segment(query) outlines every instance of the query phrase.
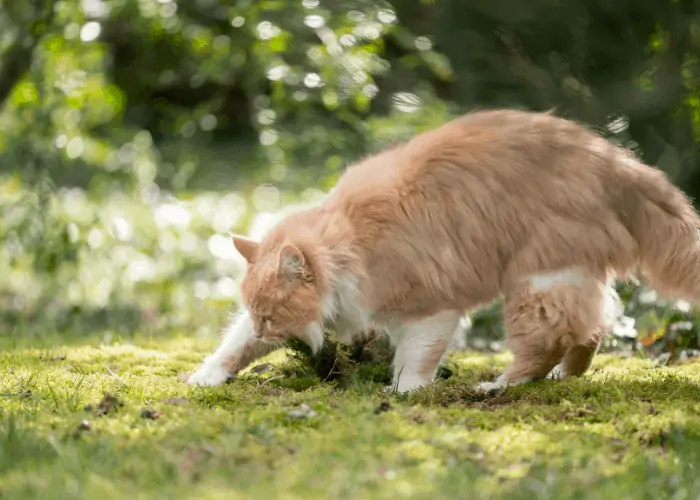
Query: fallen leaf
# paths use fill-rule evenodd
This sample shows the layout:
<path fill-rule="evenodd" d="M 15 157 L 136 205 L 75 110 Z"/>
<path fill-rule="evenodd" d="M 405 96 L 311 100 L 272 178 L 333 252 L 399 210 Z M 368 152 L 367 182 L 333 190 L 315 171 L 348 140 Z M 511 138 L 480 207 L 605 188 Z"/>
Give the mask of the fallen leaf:
<path fill-rule="evenodd" d="M 386 412 L 392 409 L 392 405 L 387 401 L 382 401 L 380 404 L 374 411 L 375 414 L 379 414 L 385 412 Z"/>
<path fill-rule="evenodd" d="M 144 409 L 141 413 L 141 418 L 153 420 L 157 420 L 163 413 L 157 410 L 149 409 Z"/>
<path fill-rule="evenodd" d="M 270 363 L 265 363 L 254 366 L 250 370 L 250 372 L 258 374 L 262 374 L 273 370 L 274 366 Z"/>
<path fill-rule="evenodd" d="M 113 411 L 117 411 L 125 405 L 114 395 L 110 393 L 104 393 L 104 395 L 97 407 L 97 411 L 96 411 L 98 415 L 106 415 Z"/>

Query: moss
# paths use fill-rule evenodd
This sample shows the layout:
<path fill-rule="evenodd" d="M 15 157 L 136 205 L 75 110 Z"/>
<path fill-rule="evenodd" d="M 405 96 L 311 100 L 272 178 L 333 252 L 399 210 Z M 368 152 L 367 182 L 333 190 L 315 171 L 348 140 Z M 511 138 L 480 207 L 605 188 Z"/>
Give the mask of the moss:
<path fill-rule="evenodd" d="M 213 344 L 188 340 L 161 341 L 107 346 L 96 344 L 34 348 L 16 347 L 0 352 L 0 497 L 5 498 L 329 498 L 632 498 L 694 498 L 700 494 L 696 468 L 700 460 L 700 365 L 661 367 L 649 361 L 599 355 L 590 374 L 580 379 L 538 382 L 511 388 L 494 397 L 473 392 L 474 383 L 495 374 L 509 362 L 509 355 L 454 354 L 447 364 L 453 376 L 406 396 L 384 395 L 372 369 L 357 363 L 352 377 L 324 381 L 295 355 L 279 351 L 258 364 L 271 363 L 259 374 L 252 367 L 231 383 L 216 388 L 192 388 L 182 383 L 181 374 L 194 369 Z M 96 410 L 106 394 L 119 408 L 99 416 Z"/>

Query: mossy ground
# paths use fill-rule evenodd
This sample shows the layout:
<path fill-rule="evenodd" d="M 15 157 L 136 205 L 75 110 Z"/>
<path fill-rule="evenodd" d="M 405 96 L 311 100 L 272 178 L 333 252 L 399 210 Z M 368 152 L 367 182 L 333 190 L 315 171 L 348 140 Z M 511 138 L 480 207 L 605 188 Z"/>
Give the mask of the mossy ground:
<path fill-rule="evenodd" d="M 324 498 L 485 498 L 616 498 L 698 498 L 700 491 L 700 364 L 662 368 L 649 361 L 598 355 L 593 369 L 584 379 L 539 382 L 513 388 L 500 395 L 484 397 L 471 392 L 472 384 L 495 375 L 508 361 L 508 355 L 455 354 L 449 362 L 454 376 L 408 396 L 383 396 L 380 384 L 357 377 L 342 388 L 335 382 L 323 382 L 280 352 L 259 363 L 272 363 L 219 388 L 190 388 L 183 383 L 180 375 L 195 368 L 214 343 L 174 340 L 139 340 L 119 345 L 102 345 L 98 342 L 39 348 L 5 344 L 0 352 L 0 498 L 16 499 L 221 498 L 301 499 Z M 106 392 L 115 395 L 124 406 L 106 406 L 108 413 L 99 417 L 97 407 Z"/>

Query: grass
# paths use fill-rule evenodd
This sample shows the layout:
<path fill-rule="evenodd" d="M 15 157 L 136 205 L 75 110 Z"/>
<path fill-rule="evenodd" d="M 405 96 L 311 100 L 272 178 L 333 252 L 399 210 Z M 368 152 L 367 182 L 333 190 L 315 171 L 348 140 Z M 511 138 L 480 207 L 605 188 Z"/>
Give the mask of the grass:
<path fill-rule="evenodd" d="M 313 499 L 494 498 L 553 499 L 698 498 L 700 491 L 700 364 L 662 368 L 648 361 L 599 355 L 591 373 L 583 379 L 539 382 L 509 389 L 501 395 L 482 397 L 469 390 L 475 382 L 494 376 L 508 361 L 508 355 L 455 354 L 449 362 L 453 376 L 408 396 L 382 396 L 379 383 L 356 378 L 342 388 L 336 382 L 324 384 L 282 353 L 272 354 L 259 368 L 220 388 L 190 388 L 181 381 L 182 374 L 193 369 L 214 344 L 183 339 L 105 345 L 95 342 L 38 348 L 14 344 L 0 351 L 0 499 L 228 498 Z M 106 392 L 116 397 L 120 405 L 102 401 Z"/>

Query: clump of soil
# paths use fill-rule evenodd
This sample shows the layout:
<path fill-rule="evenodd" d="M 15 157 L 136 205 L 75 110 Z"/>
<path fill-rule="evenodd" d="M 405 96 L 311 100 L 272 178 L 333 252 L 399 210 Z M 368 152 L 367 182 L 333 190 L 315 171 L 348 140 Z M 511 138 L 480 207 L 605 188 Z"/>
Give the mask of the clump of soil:
<path fill-rule="evenodd" d="M 304 342 L 296 340 L 289 341 L 288 345 L 293 351 L 292 357 L 314 373 L 323 381 L 346 381 L 354 376 L 370 381 L 386 384 L 391 382 L 391 370 L 390 365 L 393 354 L 393 349 L 387 337 L 380 333 L 371 330 L 366 338 L 351 345 L 346 345 L 338 342 L 326 331 L 324 345 L 317 354 L 313 355 L 309 347 Z"/>

